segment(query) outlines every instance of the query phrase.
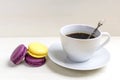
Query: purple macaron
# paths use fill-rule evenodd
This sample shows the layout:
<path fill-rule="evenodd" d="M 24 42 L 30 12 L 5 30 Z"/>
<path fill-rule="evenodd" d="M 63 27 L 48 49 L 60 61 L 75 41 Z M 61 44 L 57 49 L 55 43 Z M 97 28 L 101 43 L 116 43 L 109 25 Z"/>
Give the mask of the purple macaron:
<path fill-rule="evenodd" d="M 31 56 L 28 54 L 26 54 L 25 58 L 25 62 L 29 65 L 34 67 L 38 67 L 43 65 L 44 63 L 45 65 L 46 59 L 45 57 L 41 58 L 35 58 Z"/>
<path fill-rule="evenodd" d="M 18 46 L 13 52 L 10 58 L 11 61 L 15 64 L 20 64 L 23 60 L 27 52 L 27 48 L 22 44 Z"/>

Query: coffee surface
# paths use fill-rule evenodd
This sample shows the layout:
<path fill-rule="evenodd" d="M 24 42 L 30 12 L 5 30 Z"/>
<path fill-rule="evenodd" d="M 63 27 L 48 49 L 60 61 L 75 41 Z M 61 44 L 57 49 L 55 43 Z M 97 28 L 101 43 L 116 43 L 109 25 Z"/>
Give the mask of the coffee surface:
<path fill-rule="evenodd" d="M 72 34 L 67 34 L 66 36 L 79 39 L 88 39 L 88 38 L 90 34 L 84 33 L 70 33 Z M 91 36 L 90 39 L 95 38 L 94 36 Z"/>

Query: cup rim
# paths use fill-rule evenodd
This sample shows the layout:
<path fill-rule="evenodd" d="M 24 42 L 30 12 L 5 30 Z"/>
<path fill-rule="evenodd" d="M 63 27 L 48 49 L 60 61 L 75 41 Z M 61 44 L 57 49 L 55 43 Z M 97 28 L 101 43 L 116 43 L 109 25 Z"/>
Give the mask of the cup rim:
<path fill-rule="evenodd" d="M 86 26 L 94 29 L 95 28 L 90 25 L 84 24 L 70 24 L 68 25 L 63 26 L 60 30 L 60 34 L 65 37 L 68 38 L 76 40 L 84 40 L 82 41 L 89 40 L 93 40 L 97 39 L 101 37 L 101 32 L 102 31 L 98 30 L 99 34 L 100 32 L 99 36 L 95 37 L 96 38 L 86 39 L 79 39 L 66 36 L 63 32 L 63 29 L 67 27 L 74 26 L 79 26 L 77 25 L 82 26 Z"/>

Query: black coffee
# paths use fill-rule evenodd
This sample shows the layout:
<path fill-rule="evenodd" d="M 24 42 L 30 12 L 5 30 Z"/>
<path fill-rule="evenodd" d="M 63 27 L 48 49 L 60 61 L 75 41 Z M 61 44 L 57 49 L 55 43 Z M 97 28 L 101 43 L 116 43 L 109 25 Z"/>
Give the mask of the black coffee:
<path fill-rule="evenodd" d="M 88 39 L 88 38 L 90 34 L 84 33 L 70 33 L 72 34 L 67 34 L 66 36 L 79 39 Z M 93 36 L 91 36 L 90 39 L 92 38 L 96 38 Z"/>

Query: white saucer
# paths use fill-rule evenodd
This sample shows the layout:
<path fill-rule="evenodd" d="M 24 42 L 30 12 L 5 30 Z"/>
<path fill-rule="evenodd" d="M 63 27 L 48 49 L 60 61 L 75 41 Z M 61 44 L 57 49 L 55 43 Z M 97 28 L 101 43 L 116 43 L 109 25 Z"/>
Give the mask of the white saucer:
<path fill-rule="evenodd" d="M 104 48 L 101 49 L 94 54 L 92 58 L 85 62 L 80 63 L 74 62 L 68 59 L 65 53 L 62 48 L 60 41 L 56 41 L 56 42 L 52 44 L 49 48 L 49 52 L 48 55 L 51 60 L 55 63 L 63 67 L 76 70 L 91 70 L 100 68 L 106 65 L 106 64 L 109 60 L 110 56 L 109 52 Z"/>

